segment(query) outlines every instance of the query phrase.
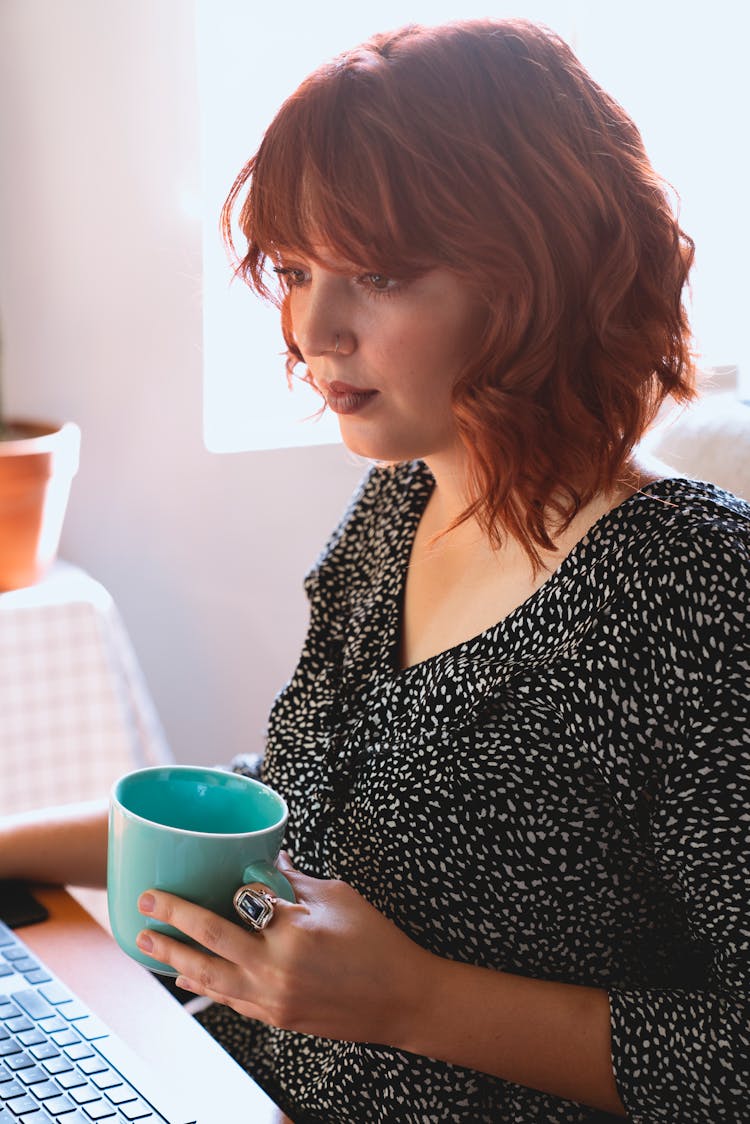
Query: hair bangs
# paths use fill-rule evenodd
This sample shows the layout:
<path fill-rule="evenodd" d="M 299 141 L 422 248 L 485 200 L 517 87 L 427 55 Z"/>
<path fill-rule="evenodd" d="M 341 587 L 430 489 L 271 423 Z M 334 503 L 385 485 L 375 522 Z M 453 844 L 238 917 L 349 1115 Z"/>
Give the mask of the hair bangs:
<path fill-rule="evenodd" d="M 230 212 L 241 189 L 246 193 L 237 221 L 248 248 L 240 260 L 235 254 L 237 271 L 259 294 L 280 304 L 284 294 L 269 287 L 268 262 L 276 262 L 285 254 L 296 252 L 318 261 L 322 250 L 343 261 L 403 279 L 413 278 L 440 264 L 432 235 L 424 227 L 424 217 L 414 205 L 411 193 L 403 191 L 403 169 L 392 157 L 371 116 L 360 108 L 362 93 L 343 71 L 327 83 L 310 81 L 284 104 L 253 158 L 240 173 L 224 208 L 223 230 L 231 246 Z"/>

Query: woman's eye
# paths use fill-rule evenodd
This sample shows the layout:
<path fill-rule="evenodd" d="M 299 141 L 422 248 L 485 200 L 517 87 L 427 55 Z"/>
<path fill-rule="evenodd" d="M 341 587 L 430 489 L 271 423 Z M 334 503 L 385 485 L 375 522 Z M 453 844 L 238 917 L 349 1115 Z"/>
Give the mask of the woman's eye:
<path fill-rule="evenodd" d="M 292 288 L 304 284 L 306 278 L 304 270 L 292 267 L 274 267 L 273 271 L 280 279 L 287 289 Z"/>
<path fill-rule="evenodd" d="M 363 276 L 363 281 L 371 288 L 379 292 L 386 292 L 395 287 L 397 283 L 394 279 L 379 273 L 368 273 Z"/>

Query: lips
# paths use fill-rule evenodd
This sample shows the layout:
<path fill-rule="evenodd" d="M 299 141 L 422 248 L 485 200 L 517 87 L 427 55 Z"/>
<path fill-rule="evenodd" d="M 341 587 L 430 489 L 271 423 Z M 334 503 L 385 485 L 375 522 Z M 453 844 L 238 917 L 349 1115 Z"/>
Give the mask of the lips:
<path fill-rule="evenodd" d="M 333 412 L 340 414 L 349 414 L 357 412 L 362 409 L 378 394 L 378 390 L 369 390 L 356 387 L 350 384 L 336 380 L 328 384 L 325 384 L 323 388 L 327 403 Z"/>
<path fill-rule="evenodd" d="M 376 391 L 358 387 L 336 380 L 327 384 L 328 391 L 335 396 L 362 394 L 373 394 L 378 392 Z"/>

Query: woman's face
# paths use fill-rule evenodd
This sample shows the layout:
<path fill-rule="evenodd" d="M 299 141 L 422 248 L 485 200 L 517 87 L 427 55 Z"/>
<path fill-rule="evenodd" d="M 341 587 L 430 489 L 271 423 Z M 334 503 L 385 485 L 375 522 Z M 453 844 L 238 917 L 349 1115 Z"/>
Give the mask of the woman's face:
<path fill-rule="evenodd" d="M 474 350 L 484 317 L 464 283 L 445 269 L 435 269 L 417 279 L 403 282 L 350 265 L 316 248 L 317 261 L 295 253 L 282 254 L 278 271 L 289 294 L 291 325 L 294 338 L 316 385 L 338 417 L 343 441 L 352 451 L 368 458 L 392 462 L 456 455 L 459 446 L 451 407 L 451 391 L 468 355 Z"/>

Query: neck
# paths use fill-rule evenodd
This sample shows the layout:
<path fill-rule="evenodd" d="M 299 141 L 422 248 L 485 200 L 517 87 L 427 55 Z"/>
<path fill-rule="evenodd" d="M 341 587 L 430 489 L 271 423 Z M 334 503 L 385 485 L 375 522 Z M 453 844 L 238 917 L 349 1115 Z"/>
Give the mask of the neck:
<path fill-rule="evenodd" d="M 435 534 L 446 527 L 471 504 L 465 453 L 462 449 L 453 454 L 448 453 L 424 459 L 435 480 L 435 487 L 429 505 L 429 524 L 431 534 Z M 670 475 L 669 469 L 662 473 L 657 469 L 665 467 L 634 458 L 625 467 L 622 482 L 610 492 L 596 494 L 576 516 L 571 526 L 562 536 L 566 540 L 581 533 L 580 528 L 587 527 L 602 515 L 617 506 L 635 491 L 663 475 Z M 472 517 L 453 531 L 447 538 L 477 541 L 481 539 L 489 546 L 487 537 L 476 519 Z M 553 529 L 551 536 L 554 542 L 558 538 Z"/>
<path fill-rule="evenodd" d="M 424 459 L 435 480 L 435 485 L 431 501 L 431 505 L 436 521 L 440 520 L 441 527 L 447 526 L 465 510 L 471 502 L 465 453 L 462 448 L 451 454 L 441 454 Z"/>

